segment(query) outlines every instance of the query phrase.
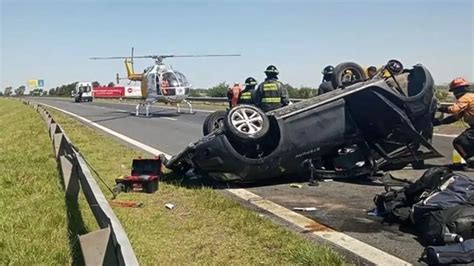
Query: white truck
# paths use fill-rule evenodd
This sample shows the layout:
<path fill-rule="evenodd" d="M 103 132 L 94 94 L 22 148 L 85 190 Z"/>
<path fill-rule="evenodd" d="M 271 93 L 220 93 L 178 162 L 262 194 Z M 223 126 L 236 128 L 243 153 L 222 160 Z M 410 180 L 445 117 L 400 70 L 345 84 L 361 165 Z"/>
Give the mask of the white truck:
<path fill-rule="evenodd" d="M 74 101 L 77 102 L 84 102 L 86 101 L 91 102 L 93 101 L 92 88 L 92 83 L 90 82 L 78 82 L 72 96 L 74 97 Z"/>

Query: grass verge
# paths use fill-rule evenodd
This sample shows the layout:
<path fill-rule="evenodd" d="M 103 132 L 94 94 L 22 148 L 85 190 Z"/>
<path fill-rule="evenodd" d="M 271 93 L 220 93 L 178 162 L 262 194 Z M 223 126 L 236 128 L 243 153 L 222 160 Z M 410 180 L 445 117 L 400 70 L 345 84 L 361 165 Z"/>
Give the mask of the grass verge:
<path fill-rule="evenodd" d="M 158 192 L 152 195 L 135 193 L 120 194 L 118 199 L 144 202 L 144 208 L 130 208 L 112 207 L 121 221 L 131 241 L 140 263 L 145 265 L 160 264 L 243 264 L 299 264 L 332 265 L 345 263 L 343 258 L 325 246 L 319 246 L 279 226 L 236 203 L 216 191 L 206 187 L 188 188 L 175 184 L 162 182 Z M 132 157 L 146 156 L 141 152 L 128 148 L 96 131 L 59 112 L 50 110 L 54 118 L 63 128 L 75 145 L 109 185 L 113 185 L 115 177 L 128 173 Z M 167 203 L 172 203 L 177 207 L 170 211 L 163 206 Z M 109 195 L 105 186 L 101 184 L 104 194 Z"/>
<path fill-rule="evenodd" d="M 43 265 L 72 264 L 73 258 L 68 239 L 68 229 L 66 204 L 52 147 L 45 125 L 34 109 L 24 105 L 18 101 L 0 99 L 0 240 L 0 265 L 16 264 L 21 265 Z"/>

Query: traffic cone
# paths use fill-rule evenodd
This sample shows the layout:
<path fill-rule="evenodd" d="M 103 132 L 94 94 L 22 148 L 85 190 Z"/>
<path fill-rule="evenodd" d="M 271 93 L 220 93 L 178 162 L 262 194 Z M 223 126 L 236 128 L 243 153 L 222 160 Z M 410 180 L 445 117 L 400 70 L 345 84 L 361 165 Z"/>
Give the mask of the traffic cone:
<path fill-rule="evenodd" d="M 458 152 L 454 149 L 453 148 L 452 159 L 452 163 L 455 165 L 466 164 L 466 162 Z"/>

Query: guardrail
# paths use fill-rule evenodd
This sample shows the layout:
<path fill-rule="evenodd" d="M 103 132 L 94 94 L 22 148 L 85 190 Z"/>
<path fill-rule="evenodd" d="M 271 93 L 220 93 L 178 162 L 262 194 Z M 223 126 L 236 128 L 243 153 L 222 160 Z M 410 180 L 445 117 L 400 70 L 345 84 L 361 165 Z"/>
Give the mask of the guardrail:
<path fill-rule="evenodd" d="M 49 113 L 41 105 L 24 99 L 23 103 L 34 107 L 41 116 L 47 125 L 63 181 L 67 200 L 77 203 L 79 194 L 81 189 L 96 220 L 98 225 L 102 229 L 79 236 L 79 240 L 84 260 L 85 265 L 138 265 L 138 261 L 128 238 L 120 222 L 114 213 L 106 198 L 92 175 L 87 163 L 83 157 L 64 132 L 60 125 L 58 125 Z"/>

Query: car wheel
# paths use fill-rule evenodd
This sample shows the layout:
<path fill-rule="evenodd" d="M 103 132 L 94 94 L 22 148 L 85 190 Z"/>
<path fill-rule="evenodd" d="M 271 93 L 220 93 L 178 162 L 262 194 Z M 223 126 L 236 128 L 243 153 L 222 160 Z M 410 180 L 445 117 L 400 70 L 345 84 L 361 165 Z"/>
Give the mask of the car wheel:
<path fill-rule="evenodd" d="M 333 73 L 331 82 L 334 88 L 337 88 L 342 86 L 346 86 L 368 79 L 364 69 L 359 65 L 355 63 L 351 62 L 346 62 L 340 64 L 336 66 Z"/>
<path fill-rule="evenodd" d="M 219 110 L 207 116 L 203 124 L 203 135 L 205 136 L 220 128 L 224 127 L 224 120 L 227 114 L 227 112 L 223 110 Z"/>
<path fill-rule="evenodd" d="M 265 136 L 269 129 L 269 120 L 265 113 L 258 108 L 254 106 L 248 105 L 240 105 L 231 109 L 225 119 L 225 125 L 228 130 L 227 131 L 232 137 L 239 141 L 248 142 L 253 142 L 259 140 Z"/>

